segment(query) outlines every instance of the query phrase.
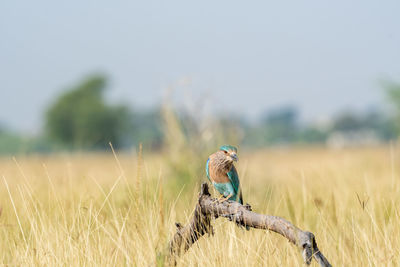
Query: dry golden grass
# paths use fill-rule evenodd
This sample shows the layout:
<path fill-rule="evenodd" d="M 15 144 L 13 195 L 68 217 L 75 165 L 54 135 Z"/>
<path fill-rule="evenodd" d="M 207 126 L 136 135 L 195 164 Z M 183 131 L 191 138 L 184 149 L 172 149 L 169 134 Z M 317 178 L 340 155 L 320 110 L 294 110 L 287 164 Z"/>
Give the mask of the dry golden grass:
<path fill-rule="evenodd" d="M 194 182 L 182 184 L 171 169 L 165 156 L 144 154 L 142 161 L 129 154 L 118 155 L 118 160 L 110 153 L 99 155 L 60 155 L 44 157 L 18 157 L 14 160 L 6 157 L 0 160 L 0 260 L 3 265 L 32 266 L 149 266 L 162 265 L 168 239 L 174 232 L 174 221 L 185 223 L 193 209 L 200 183 L 205 180 L 204 173 L 197 173 Z M 399 157 L 398 148 L 388 147 L 340 150 L 336 151 L 314 148 L 253 151 L 240 151 L 240 161 L 237 165 L 243 186 L 245 202 L 249 202 L 255 211 L 285 217 L 304 230 L 310 230 L 315 234 L 320 248 L 334 266 L 400 266 L 400 204 Z M 179 266 L 302 266 L 302 259 L 298 250 L 279 235 L 259 230 L 244 231 L 222 218 L 214 222 L 216 234 L 212 237 L 204 237 L 181 258 Z"/>

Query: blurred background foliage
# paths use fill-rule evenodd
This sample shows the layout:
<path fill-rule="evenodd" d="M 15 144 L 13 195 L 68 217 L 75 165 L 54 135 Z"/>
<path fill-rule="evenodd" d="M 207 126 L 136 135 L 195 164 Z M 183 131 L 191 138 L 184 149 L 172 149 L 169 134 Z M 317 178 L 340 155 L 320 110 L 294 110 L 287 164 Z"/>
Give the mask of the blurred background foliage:
<path fill-rule="evenodd" d="M 104 99 L 103 94 L 106 84 L 106 78 L 103 76 L 94 76 L 89 78 L 60 96 L 50 108 L 46 111 L 46 125 L 45 134 L 55 143 L 60 145 L 64 148 L 77 149 L 101 149 L 107 147 L 108 142 L 113 143 L 115 147 L 120 147 L 124 145 L 127 136 L 132 128 L 132 122 L 130 113 L 128 107 L 121 105 L 108 105 Z"/>
<path fill-rule="evenodd" d="M 145 149 L 167 152 L 171 166 L 183 177 L 189 177 L 198 172 L 200 167 L 180 164 L 182 158 L 191 159 L 185 162 L 196 162 L 204 159 L 207 155 L 222 143 L 231 143 L 246 148 L 273 146 L 306 145 L 326 145 L 336 147 L 385 143 L 397 138 L 400 128 L 400 84 L 386 81 L 383 85 L 390 106 L 359 112 L 348 110 L 341 111 L 328 121 L 320 122 L 306 122 L 299 119 L 300 111 L 294 106 L 284 106 L 266 111 L 258 120 L 252 121 L 242 117 L 202 116 L 197 113 L 197 109 L 176 110 L 168 97 L 159 107 L 146 110 L 137 110 L 125 104 L 108 103 L 106 96 L 107 80 L 106 75 L 96 74 L 87 77 L 72 88 L 68 89 L 51 103 L 43 116 L 45 124 L 42 131 L 37 136 L 26 136 L 9 130 L 5 127 L 0 127 L 0 154 L 33 153 L 47 153 L 61 151 L 99 151 L 109 149 L 109 141 L 116 149 L 128 150 L 142 143 Z"/>

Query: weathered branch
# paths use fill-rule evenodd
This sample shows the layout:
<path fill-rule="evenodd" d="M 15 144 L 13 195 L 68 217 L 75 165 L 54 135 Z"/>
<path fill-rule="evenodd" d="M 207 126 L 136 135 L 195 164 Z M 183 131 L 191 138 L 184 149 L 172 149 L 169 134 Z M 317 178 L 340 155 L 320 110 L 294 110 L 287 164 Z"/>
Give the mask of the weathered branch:
<path fill-rule="evenodd" d="M 259 214 L 251 211 L 251 207 L 248 204 L 244 206 L 236 202 L 230 201 L 226 201 L 219 203 L 215 198 L 211 198 L 207 184 L 203 182 L 200 192 L 198 202 L 195 209 L 194 214 L 189 223 L 184 227 L 180 224 L 176 222 L 177 231 L 170 242 L 170 263 L 176 266 L 176 258 L 187 251 L 191 246 L 195 242 L 206 233 L 213 234 L 213 229 L 211 223 L 211 218 L 225 217 L 234 222 L 240 226 L 272 231 L 282 235 L 295 245 L 301 249 L 303 258 L 306 264 L 310 264 L 313 257 L 321 266 L 326 267 L 332 266 L 319 250 L 314 235 L 310 232 L 303 231 L 285 219 L 275 216 Z"/>

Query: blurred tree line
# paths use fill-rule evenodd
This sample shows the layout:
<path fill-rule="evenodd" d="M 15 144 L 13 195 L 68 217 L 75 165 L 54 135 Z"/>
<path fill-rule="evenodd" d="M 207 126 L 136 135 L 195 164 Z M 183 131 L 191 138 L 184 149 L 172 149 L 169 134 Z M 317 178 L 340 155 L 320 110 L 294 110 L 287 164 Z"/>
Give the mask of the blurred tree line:
<path fill-rule="evenodd" d="M 276 109 L 266 113 L 259 122 L 253 127 L 249 127 L 246 131 L 247 135 L 244 141 L 245 144 L 252 145 L 275 145 L 298 144 L 324 144 L 335 133 L 340 133 L 344 136 L 357 133 L 368 132 L 373 133 L 377 142 L 386 142 L 395 139 L 398 133 L 395 128 L 395 118 L 386 115 L 383 111 L 377 110 L 373 110 L 363 113 L 358 113 L 350 111 L 344 111 L 333 117 L 329 123 L 301 123 L 299 120 L 299 112 L 292 106 Z"/>
<path fill-rule="evenodd" d="M 388 114 L 378 109 L 362 113 L 347 111 L 338 114 L 328 123 L 307 123 L 299 121 L 299 112 L 295 107 L 286 106 L 268 111 L 256 123 L 249 123 L 245 118 L 217 118 L 212 121 L 202 122 L 197 121 L 191 114 L 183 112 L 177 115 L 160 108 L 145 111 L 133 109 L 124 104 L 112 104 L 107 102 L 104 95 L 107 88 L 107 79 L 101 75 L 94 75 L 84 80 L 58 97 L 49 107 L 45 115 L 45 126 L 42 134 L 37 137 L 25 137 L 9 131 L 4 127 L 0 127 L 0 153 L 37 152 L 48 152 L 62 150 L 103 150 L 108 148 L 109 141 L 117 148 L 129 148 L 140 143 L 151 149 L 158 149 L 172 142 L 179 141 L 179 135 L 192 137 L 185 141 L 189 141 L 195 146 L 202 146 L 209 141 L 211 135 L 217 135 L 220 140 L 237 143 L 250 147 L 302 144 L 325 144 L 335 134 L 340 133 L 342 137 L 348 135 L 365 132 L 372 133 L 374 138 L 380 142 L 386 142 L 397 138 L 400 128 L 400 85 L 395 83 L 386 83 L 385 87 L 388 98 L 393 108 Z M 199 125 L 210 125 L 202 130 Z M 181 129 L 178 135 L 174 129 Z M 199 139 L 204 139 L 202 143 L 197 143 Z"/>

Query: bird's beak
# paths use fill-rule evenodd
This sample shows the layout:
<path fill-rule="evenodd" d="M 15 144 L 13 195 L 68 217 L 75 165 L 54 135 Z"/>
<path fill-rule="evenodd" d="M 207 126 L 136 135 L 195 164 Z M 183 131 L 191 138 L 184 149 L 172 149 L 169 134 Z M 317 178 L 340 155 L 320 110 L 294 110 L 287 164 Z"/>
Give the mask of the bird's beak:
<path fill-rule="evenodd" d="M 238 161 L 238 157 L 236 153 L 231 153 L 230 156 L 231 157 L 233 161 Z"/>

